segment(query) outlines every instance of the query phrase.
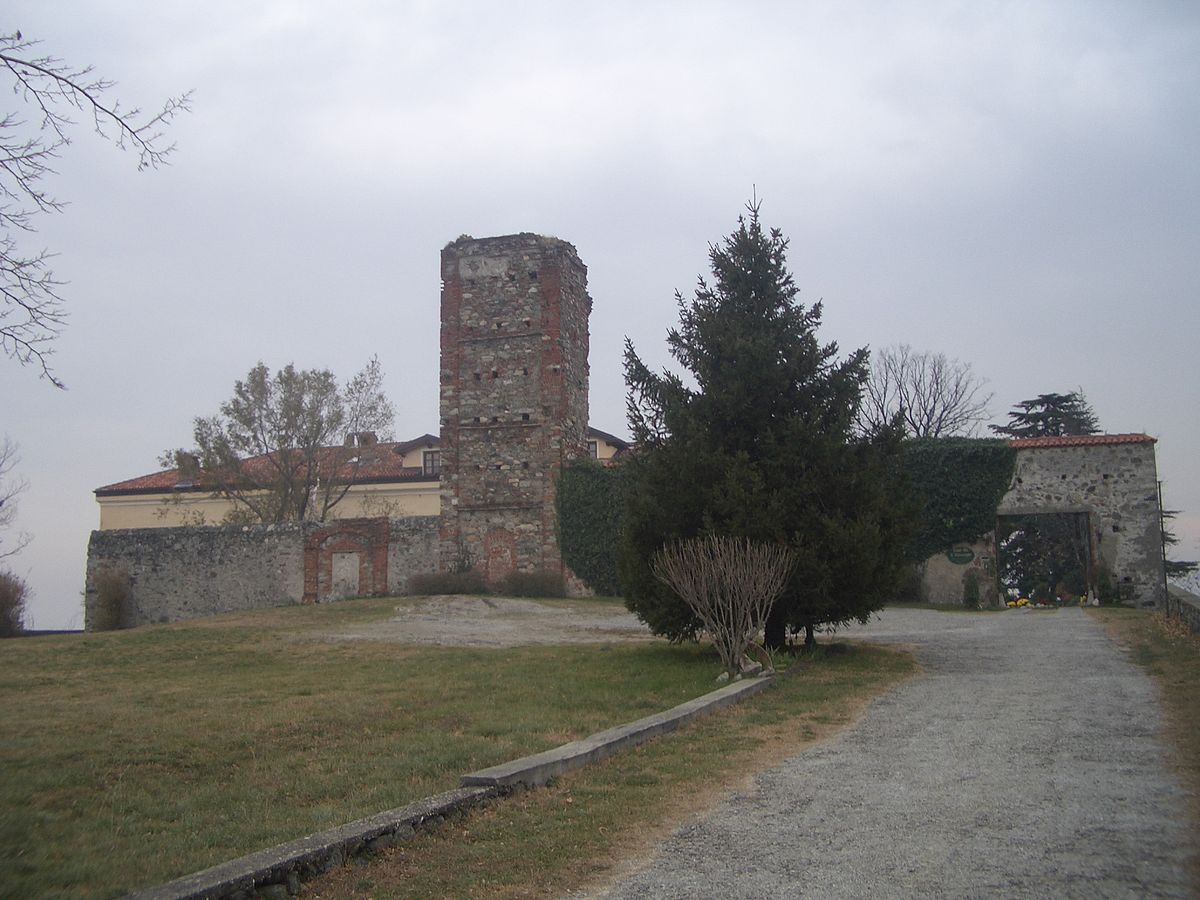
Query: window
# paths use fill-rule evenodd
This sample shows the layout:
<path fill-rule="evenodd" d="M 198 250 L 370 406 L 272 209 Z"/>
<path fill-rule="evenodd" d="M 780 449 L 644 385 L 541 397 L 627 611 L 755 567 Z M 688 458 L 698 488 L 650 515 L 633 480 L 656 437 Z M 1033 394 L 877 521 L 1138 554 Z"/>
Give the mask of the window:
<path fill-rule="evenodd" d="M 440 475 L 440 450 L 427 450 L 423 452 L 423 474 L 431 476 Z"/>
<path fill-rule="evenodd" d="M 598 442 L 593 440 L 594 441 L 588 441 L 588 451 L 591 458 L 594 459 L 598 459 Z"/>

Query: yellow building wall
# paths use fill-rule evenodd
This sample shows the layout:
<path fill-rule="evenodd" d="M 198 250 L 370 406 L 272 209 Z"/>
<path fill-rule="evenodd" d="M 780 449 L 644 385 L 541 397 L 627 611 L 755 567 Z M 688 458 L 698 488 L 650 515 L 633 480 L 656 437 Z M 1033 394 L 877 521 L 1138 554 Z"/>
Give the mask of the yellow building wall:
<path fill-rule="evenodd" d="M 599 461 L 605 461 L 613 458 L 617 452 L 617 448 L 606 441 L 597 437 L 595 440 L 597 451 L 595 458 Z M 589 443 L 593 442 L 590 437 Z"/>
<path fill-rule="evenodd" d="M 221 525 L 237 505 L 218 495 L 187 492 L 97 497 L 100 513 L 99 530 L 173 527 L 191 525 Z M 439 484 L 433 481 L 405 484 L 359 485 L 353 487 L 332 511 L 332 518 L 434 516 L 440 513 Z"/>

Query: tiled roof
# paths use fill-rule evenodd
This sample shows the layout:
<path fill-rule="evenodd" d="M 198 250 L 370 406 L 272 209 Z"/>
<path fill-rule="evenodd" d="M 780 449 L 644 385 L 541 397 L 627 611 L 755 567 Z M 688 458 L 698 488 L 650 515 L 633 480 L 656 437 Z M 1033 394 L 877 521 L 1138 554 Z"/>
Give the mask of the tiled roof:
<path fill-rule="evenodd" d="M 1015 449 L 1039 449 L 1107 445 L 1155 443 L 1157 439 L 1143 433 L 1126 433 L 1124 434 L 1106 434 L 1051 436 L 1009 439 L 1009 446 Z"/>
<path fill-rule="evenodd" d="M 325 448 L 326 454 L 336 459 L 344 459 L 346 453 L 357 455 L 360 461 L 352 474 L 353 484 L 364 484 L 415 481 L 437 481 L 437 476 L 426 475 L 421 467 L 406 467 L 402 465 L 403 456 L 418 447 L 439 448 L 441 439 L 436 435 L 426 433 L 410 440 L 398 442 L 382 442 L 358 448 L 334 447 Z M 106 496 L 188 491 L 195 492 L 213 491 L 215 487 L 211 478 L 181 483 L 178 470 L 165 470 L 97 488 L 94 492 L 97 496 Z M 605 440 L 620 450 L 629 448 L 628 442 L 589 426 L 588 434 Z M 269 457 L 261 456 L 245 460 L 243 466 L 251 470 L 267 470 Z M 351 475 L 348 466 L 344 474 Z"/>
<path fill-rule="evenodd" d="M 393 445 L 396 453 L 403 455 L 418 447 L 423 446 L 428 447 L 432 449 L 440 447 L 440 440 L 439 436 L 426 433 L 409 441 L 399 442 Z"/>
<path fill-rule="evenodd" d="M 630 447 L 630 443 L 609 433 L 602 431 L 591 426 L 587 427 L 587 436 L 594 439 L 597 438 L 603 440 L 611 446 L 619 450 L 624 450 Z"/>
<path fill-rule="evenodd" d="M 402 465 L 404 449 L 419 445 L 433 436 L 426 435 L 406 442 L 383 442 L 358 448 L 336 447 L 323 448 L 327 467 L 342 462 L 342 477 L 348 477 L 356 484 L 384 483 L 410 481 L 437 481 L 437 476 L 426 475 L 420 467 L 406 467 Z M 179 470 L 171 469 L 100 487 L 93 492 L 98 496 L 106 496 L 165 492 L 170 491 L 212 491 L 216 487 L 213 478 L 201 472 L 202 477 L 193 482 L 181 481 Z M 245 460 L 242 467 L 251 472 L 259 471 L 266 475 L 269 467 L 269 456 L 259 456 Z M 358 461 L 356 465 L 348 462 L 354 456 Z"/>

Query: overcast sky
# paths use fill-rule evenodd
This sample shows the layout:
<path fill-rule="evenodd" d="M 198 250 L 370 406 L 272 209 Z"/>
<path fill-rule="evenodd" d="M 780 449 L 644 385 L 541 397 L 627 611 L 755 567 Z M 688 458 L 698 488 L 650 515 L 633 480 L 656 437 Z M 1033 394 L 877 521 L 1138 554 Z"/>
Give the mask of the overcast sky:
<path fill-rule="evenodd" d="M 138 174 L 133 157 L 79 129 L 50 187 L 71 206 L 41 223 L 29 246 L 54 249 L 72 316 L 53 360 L 66 392 L 0 359 L 1 430 L 22 446 L 20 472 L 30 483 L 18 519 L 35 541 L 10 564 L 32 584 L 35 627 L 79 627 L 87 538 L 99 521 L 94 488 L 156 470 L 162 450 L 190 443 L 192 417 L 212 414 L 254 363 L 329 368 L 345 379 L 378 354 L 397 410 L 397 438 L 437 431 L 439 249 L 453 238 L 534 231 L 571 241 L 590 270 L 592 424 L 626 436 L 620 350 L 627 334 L 647 362 L 665 364 L 664 331 L 676 321 L 675 289 L 688 293 L 707 266 L 707 246 L 729 233 L 754 190 L 765 222 L 791 237 L 790 262 L 804 302 L 825 301 L 822 337 L 847 349 L 902 343 L 969 361 L 994 393 L 993 422 L 1020 399 L 1082 387 L 1106 431 L 1153 434 L 1168 507 L 1180 508 L 1181 558 L 1200 558 L 1200 377 L 1195 356 L 1200 320 L 1200 9 L 1192 2 L 635 3 L 479 2 L 206 3 L 9 0 L 0 28 L 43 40 L 43 51 L 118 81 L 113 95 L 146 109 L 190 88 L 194 109 L 171 129 L 179 148 L 169 168 Z M 9 94 L 1 112 L 24 110 Z"/>

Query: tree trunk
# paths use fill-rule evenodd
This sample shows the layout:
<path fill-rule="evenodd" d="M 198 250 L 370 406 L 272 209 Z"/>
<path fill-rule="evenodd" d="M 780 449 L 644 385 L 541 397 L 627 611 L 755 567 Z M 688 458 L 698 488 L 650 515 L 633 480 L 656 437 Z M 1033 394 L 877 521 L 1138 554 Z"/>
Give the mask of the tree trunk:
<path fill-rule="evenodd" d="M 815 633 L 813 624 L 809 623 L 805 623 L 805 642 L 804 646 L 807 651 L 811 651 L 815 646 Z"/>
<path fill-rule="evenodd" d="M 782 650 L 786 644 L 786 632 L 787 626 L 783 611 L 778 604 L 771 609 L 766 620 L 764 628 L 764 645 L 769 650 Z"/>

